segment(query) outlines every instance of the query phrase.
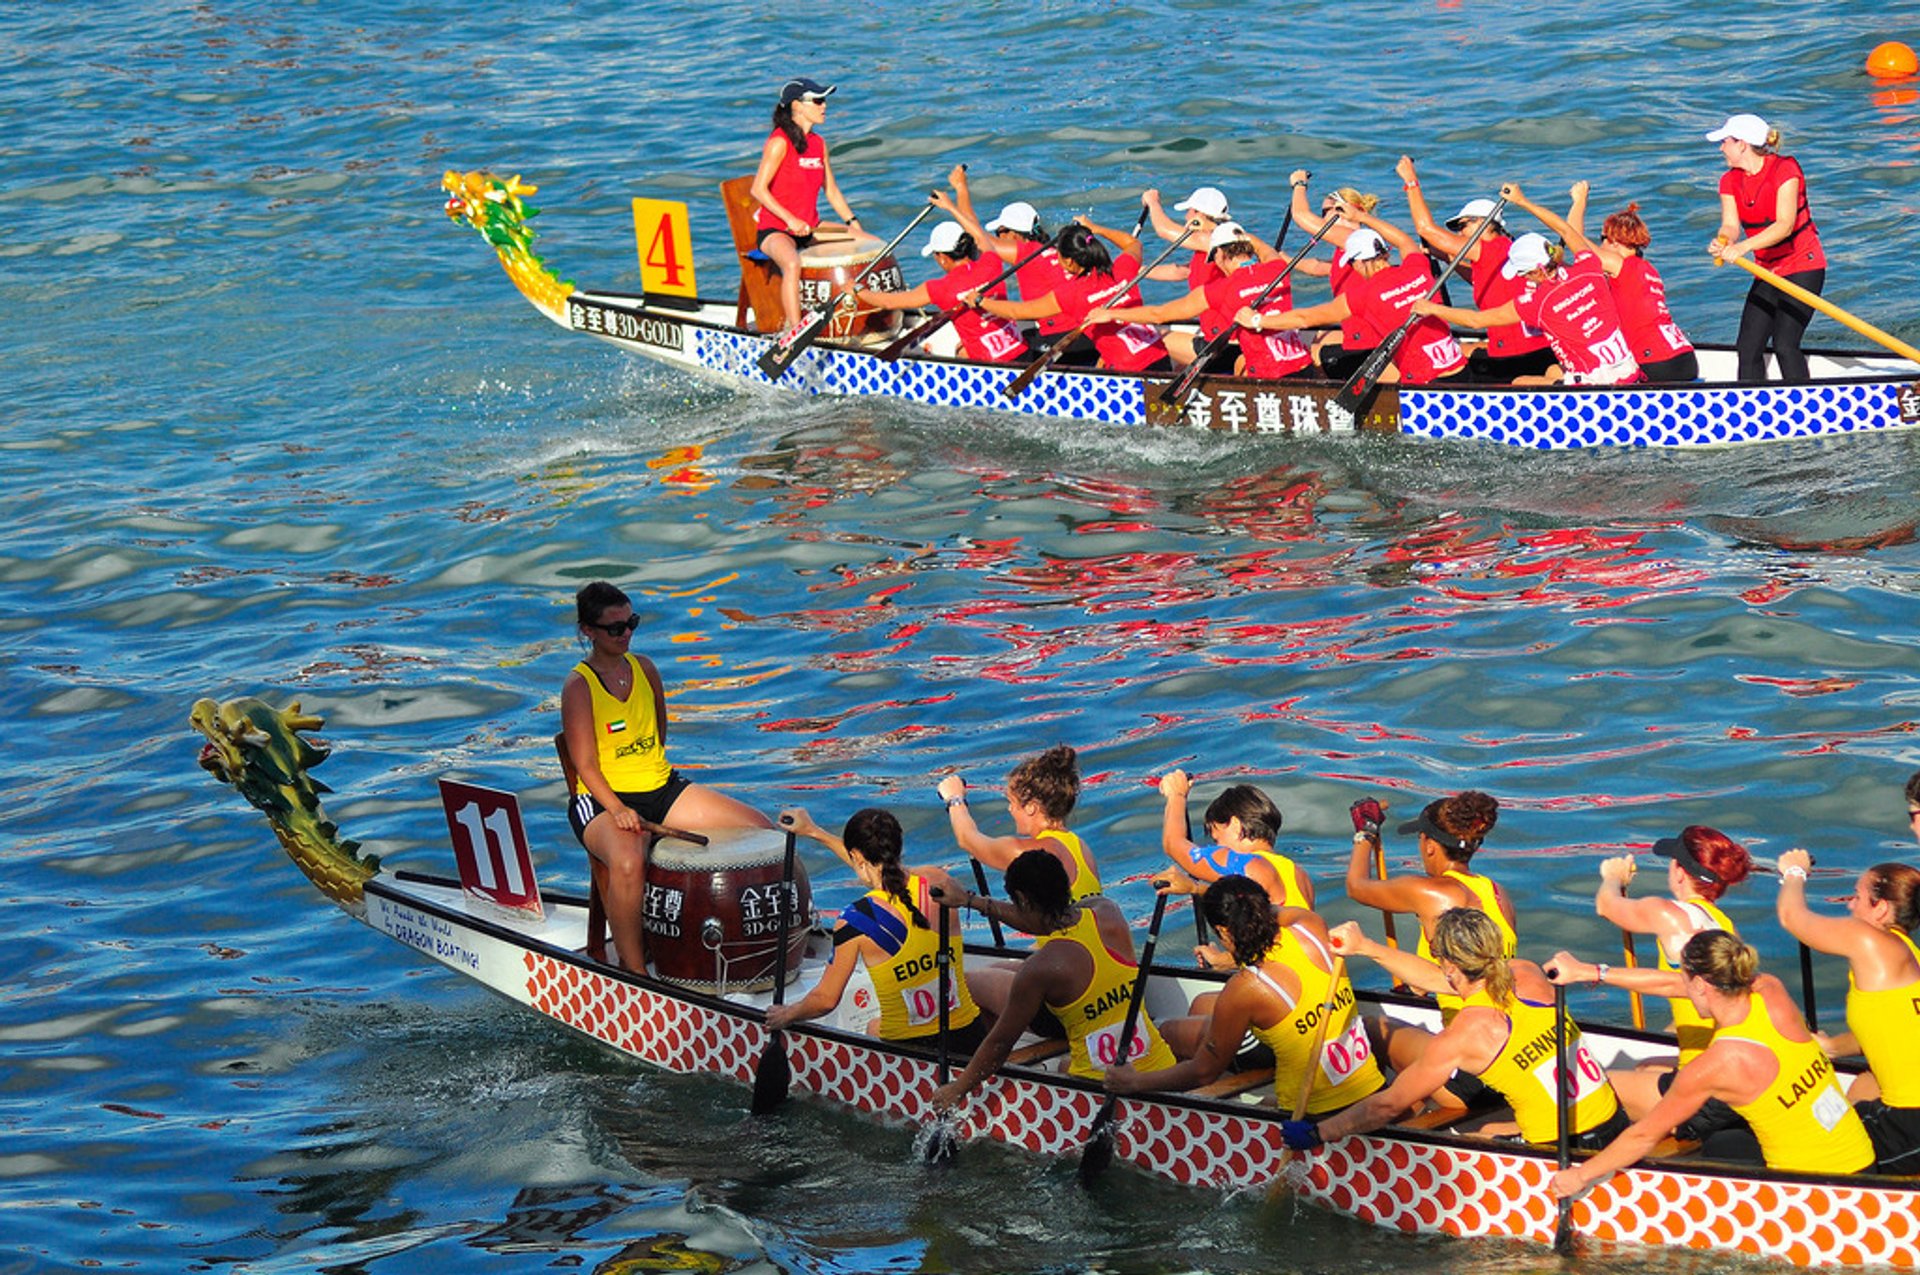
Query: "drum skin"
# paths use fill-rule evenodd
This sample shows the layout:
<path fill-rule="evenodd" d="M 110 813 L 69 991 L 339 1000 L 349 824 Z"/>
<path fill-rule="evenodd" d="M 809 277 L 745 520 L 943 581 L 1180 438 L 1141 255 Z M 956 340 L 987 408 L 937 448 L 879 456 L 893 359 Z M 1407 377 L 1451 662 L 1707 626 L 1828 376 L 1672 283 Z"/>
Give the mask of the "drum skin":
<path fill-rule="evenodd" d="M 904 277 L 894 257 L 880 254 L 883 246 L 878 240 L 862 239 L 849 242 L 816 244 L 802 251 L 800 288 L 803 307 L 816 314 L 864 268 L 877 261 L 859 286 L 870 291 L 894 292 L 907 290 Z M 849 296 L 839 307 L 822 335 L 827 339 L 891 338 L 897 329 L 899 312 L 859 306 Z"/>
<path fill-rule="evenodd" d="M 710 844 L 703 847 L 672 839 L 660 839 L 649 854 L 642 922 L 653 974 L 662 980 L 689 989 L 711 993 L 771 990 L 780 916 L 777 905 L 784 874 L 785 833 L 770 829 L 734 829 L 711 832 Z M 811 915 L 811 891 L 804 864 L 796 857 L 794 869 L 794 908 L 788 922 L 787 982 L 797 975 Z"/>

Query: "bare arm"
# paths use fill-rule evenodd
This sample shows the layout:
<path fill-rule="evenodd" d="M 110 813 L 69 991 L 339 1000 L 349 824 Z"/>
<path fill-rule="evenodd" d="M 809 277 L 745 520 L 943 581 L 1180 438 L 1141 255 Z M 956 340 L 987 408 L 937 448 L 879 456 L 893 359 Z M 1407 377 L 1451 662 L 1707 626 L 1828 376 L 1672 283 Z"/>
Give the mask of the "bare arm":
<path fill-rule="evenodd" d="M 1469 1021 L 1464 1013 L 1429 1043 L 1419 1060 L 1397 1075 L 1392 1085 L 1371 1095 L 1320 1124 L 1319 1133 L 1323 1140 L 1330 1141 L 1379 1128 L 1403 1116 L 1440 1089 L 1465 1062 L 1467 1030 L 1460 1027 L 1463 1021 Z"/>
<path fill-rule="evenodd" d="M 1110 1092 L 1185 1091 L 1210 1083 L 1224 1073 L 1239 1050 L 1249 1026 L 1257 992 L 1253 992 L 1254 976 L 1243 971 L 1230 980 L 1215 1002 L 1206 1037 L 1196 1055 L 1164 1070 L 1139 1072 L 1130 1063 L 1107 1069 L 1105 1085 Z"/>
<path fill-rule="evenodd" d="M 931 1100 L 936 1109 L 947 1110 L 1003 1066 L 1015 1044 L 1044 1004 L 1044 979 L 1037 964 L 1043 957 L 1037 954 L 1028 958 L 1012 982 L 1006 1006 L 985 1040 L 975 1052 L 965 1068 L 946 1085 L 936 1090 Z"/>
<path fill-rule="evenodd" d="M 1563 949 L 1543 965 L 1543 973 L 1552 983 L 1569 986 L 1587 984 L 1603 985 L 1633 992 L 1675 998 L 1685 995 L 1685 976 L 1680 971 L 1651 968 L 1634 968 L 1607 966 L 1603 980 L 1600 964 L 1583 961 Z"/>
<path fill-rule="evenodd" d="M 1423 299 L 1413 302 L 1412 312 L 1419 315 L 1438 318 L 1452 325 L 1482 330 L 1519 322 L 1516 303 L 1509 302 L 1495 308 L 1484 310 L 1447 306 L 1436 301 Z"/>
<path fill-rule="evenodd" d="M 798 1001 L 770 1007 L 767 1012 L 767 1026 L 777 1030 L 797 1022 L 815 1019 L 833 1011 L 837 1006 L 851 977 L 859 947 L 872 941 L 862 938 L 839 943 L 832 960 L 813 989 Z"/>
<path fill-rule="evenodd" d="M 1174 300 L 1156 305 L 1116 308 L 1097 307 L 1088 314 L 1088 324 L 1110 322 L 1128 323 L 1133 322 L 1159 324 L 1197 318 L 1208 310 L 1207 301 L 1203 290 L 1194 290 Z M 1184 271 L 1180 271 L 1178 277 L 1184 278 Z"/>
<path fill-rule="evenodd" d="M 1453 989 L 1436 965 L 1412 952 L 1388 947 L 1367 938 L 1355 922 L 1345 922 L 1329 931 L 1330 947 L 1338 954 L 1349 957 L 1362 956 L 1379 964 L 1399 982 L 1419 991 L 1438 993 L 1452 993 Z"/>
<path fill-rule="evenodd" d="M 1422 241 L 1450 258 L 1458 255 L 1465 243 L 1465 237 L 1435 222 L 1422 192 L 1417 171 L 1411 157 L 1403 156 L 1396 167 L 1406 192 L 1410 215 L 1415 231 Z"/>
<path fill-rule="evenodd" d="M 1513 205 L 1533 215 L 1563 240 L 1576 252 L 1597 252 L 1596 246 L 1570 221 L 1528 199 L 1517 184 L 1509 183 L 1502 187 L 1502 195 Z M 1575 185 L 1578 192 L 1576 206 L 1584 210 L 1587 183 L 1581 182 Z"/>
<path fill-rule="evenodd" d="M 1724 1066 L 1711 1045 L 1707 1051 L 1679 1070 L 1669 1090 L 1647 1114 L 1615 1138 L 1608 1146 L 1583 1163 L 1557 1172 L 1550 1183 L 1549 1192 L 1558 1199 L 1573 1195 L 1644 1158 L 1672 1130 L 1696 1113 L 1709 1097 L 1720 1096 L 1715 1092 Z"/>

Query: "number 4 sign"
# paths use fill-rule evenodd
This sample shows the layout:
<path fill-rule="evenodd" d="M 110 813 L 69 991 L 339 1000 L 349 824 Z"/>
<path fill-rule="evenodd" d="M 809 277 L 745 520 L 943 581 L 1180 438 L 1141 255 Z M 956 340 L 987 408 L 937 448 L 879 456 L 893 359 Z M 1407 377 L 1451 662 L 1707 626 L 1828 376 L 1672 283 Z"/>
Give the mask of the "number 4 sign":
<path fill-rule="evenodd" d="M 539 921 L 545 916 L 516 797 L 508 792 L 441 779 L 439 785 L 461 884 L 468 896 L 505 911 L 516 919 Z"/>
<path fill-rule="evenodd" d="M 644 291 L 692 298 L 696 296 L 695 275 L 687 206 L 683 202 L 634 198 L 631 202 Z"/>

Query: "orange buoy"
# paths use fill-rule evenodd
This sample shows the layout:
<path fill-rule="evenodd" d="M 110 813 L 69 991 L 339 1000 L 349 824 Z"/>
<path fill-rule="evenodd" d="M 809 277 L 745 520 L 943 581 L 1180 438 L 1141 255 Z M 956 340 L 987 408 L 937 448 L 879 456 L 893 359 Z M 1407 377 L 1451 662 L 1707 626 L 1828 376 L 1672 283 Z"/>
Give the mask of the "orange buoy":
<path fill-rule="evenodd" d="M 1867 57 L 1865 67 L 1868 74 L 1876 78 L 1896 78 L 1910 76 L 1920 70 L 1920 58 L 1910 46 L 1897 41 L 1887 41 L 1876 46 Z"/>

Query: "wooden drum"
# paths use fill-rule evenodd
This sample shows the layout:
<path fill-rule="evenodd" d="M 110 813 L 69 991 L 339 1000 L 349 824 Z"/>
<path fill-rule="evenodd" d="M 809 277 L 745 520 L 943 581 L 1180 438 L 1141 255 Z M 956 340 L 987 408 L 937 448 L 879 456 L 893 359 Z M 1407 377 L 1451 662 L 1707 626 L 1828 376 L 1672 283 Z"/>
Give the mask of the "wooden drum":
<path fill-rule="evenodd" d="M 688 989 L 717 994 L 733 991 L 766 991 L 772 989 L 780 919 L 778 905 L 784 874 L 785 833 L 769 829 L 730 829 L 711 832 L 711 843 L 703 848 L 675 839 L 660 839 L 649 854 L 642 922 L 653 973 L 662 980 Z M 798 972 L 811 918 L 811 892 L 804 864 L 796 859 L 785 969 L 789 983 Z"/>
<path fill-rule="evenodd" d="M 876 263 L 860 285 L 863 289 L 888 292 L 905 291 L 906 285 L 901 269 L 892 255 L 882 255 L 883 243 L 869 238 L 815 244 L 801 251 L 801 298 L 804 309 L 817 314 L 870 263 Z M 850 295 L 844 299 L 822 335 L 828 339 L 892 338 L 897 328 L 899 312 L 859 306 Z"/>

